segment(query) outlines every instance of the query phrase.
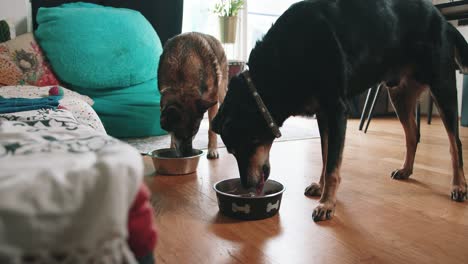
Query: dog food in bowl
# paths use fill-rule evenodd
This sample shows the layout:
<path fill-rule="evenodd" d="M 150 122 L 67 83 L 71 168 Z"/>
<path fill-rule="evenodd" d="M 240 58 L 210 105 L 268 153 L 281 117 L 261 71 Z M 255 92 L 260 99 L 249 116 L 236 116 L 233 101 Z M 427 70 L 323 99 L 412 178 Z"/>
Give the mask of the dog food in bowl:
<path fill-rule="evenodd" d="M 226 193 L 243 197 L 259 197 L 275 193 L 275 191 L 274 190 L 270 190 L 265 192 L 265 189 L 259 194 L 252 190 L 247 190 L 242 187 L 243 186 L 240 186 L 236 187 L 231 190 L 227 190 Z"/>
<path fill-rule="evenodd" d="M 152 158 L 155 169 L 158 174 L 169 175 L 181 175 L 193 173 L 197 170 L 199 159 L 203 154 L 203 150 L 193 149 L 192 151 L 192 155 L 188 156 L 180 157 L 176 150 L 169 148 L 160 149 L 149 152 L 148 155 Z"/>
<path fill-rule="evenodd" d="M 262 193 L 258 194 L 254 191 L 246 190 L 242 186 L 239 178 L 233 178 L 215 183 L 213 187 L 217 195 L 219 209 L 222 214 L 230 217 L 245 220 L 254 220 L 263 219 L 274 216 L 279 211 L 281 203 L 282 195 L 285 189 L 283 185 L 277 181 L 271 180 L 266 181 Z"/>

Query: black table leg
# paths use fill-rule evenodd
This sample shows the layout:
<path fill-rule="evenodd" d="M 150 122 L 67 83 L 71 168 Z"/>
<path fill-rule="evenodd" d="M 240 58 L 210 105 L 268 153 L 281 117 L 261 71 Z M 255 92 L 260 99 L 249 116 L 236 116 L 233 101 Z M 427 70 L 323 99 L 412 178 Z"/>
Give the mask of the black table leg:
<path fill-rule="evenodd" d="M 368 118 L 367 119 L 367 123 L 365 128 L 364 133 L 366 133 L 371 120 L 373 116 L 373 112 L 375 107 L 375 104 L 379 95 L 382 85 L 383 84 L 379 84 L 376 89 L 373 101 L 370 109 L 369 110 Z"/>
<path fill-rule="evenodd" d="M 433 99 L 431 94 L 429 91 L 428 110 L 427 114 L 428 116 L 427 123 L 430 124 L 431 124 L 432 119 L 433 105 Z"/>
<path fill-rule="evenodd" d="M 367 113 L 369 105 L 368 103 L 372 93 L 373 93 L 374 87 L 372 87 L 368 89 L 368 91 L 364 106 L 362 110 L 361 119 L 360 117 L 359 131 L 361 131 L 364 125 L 366 119 L 365 117 Z"/>

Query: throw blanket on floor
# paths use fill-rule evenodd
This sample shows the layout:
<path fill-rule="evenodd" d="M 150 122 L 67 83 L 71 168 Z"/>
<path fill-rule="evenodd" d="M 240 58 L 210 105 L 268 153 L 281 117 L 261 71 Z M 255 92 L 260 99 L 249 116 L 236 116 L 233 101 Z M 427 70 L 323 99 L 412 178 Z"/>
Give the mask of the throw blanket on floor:
<path fill-rule="evenodd" d="M 0 258 L 3 263 L 137 263 L 127 244 L 128 232 L 127 228 L 128 214 L 142 181 L 143 165 L 140 154 L 130 146 L 78 122 L 69 111 L 42 109 L 10 114 L 0 114 Z"/>
<path fill-rule="evenodd" d="M 79 123 L 83 125 L 88 126 L 100 132 L 105 134 L 106 132 L 98 116 L 91 106 L 94 102 L 88 97 L 82 95 L 62 87 L 63 95 L 59 102 L 59 108 L 63 108 L 70 111 Z M 49 95 L 49 91 L 53 86 L 38 87 L 36 86 L 3 86 L 0 90 L 0 97 L 9 98 L 32 98 L 30 99 L 46 97 Z"/>

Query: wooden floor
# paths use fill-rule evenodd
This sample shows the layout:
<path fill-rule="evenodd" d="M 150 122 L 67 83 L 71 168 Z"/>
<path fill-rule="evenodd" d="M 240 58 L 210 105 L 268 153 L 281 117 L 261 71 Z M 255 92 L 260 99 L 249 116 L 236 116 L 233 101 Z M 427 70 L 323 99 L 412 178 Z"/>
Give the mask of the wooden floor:
<path fill-rule="evenodd" d="M 395 181 L 390 178 L 390 171 L 400 167 L 405 150 L 403 131 L 398 121 L 391 119 L 374 119 L 367 134 L 357 131 L 358 120 L 349 120 L 342 172 L 343 179 L 338 194 L 337 210 L 333 220 L 319 223 L 312 222 L 311 214 L 318 201 L 303 196 L 304 188 L 313 181 L 318 181 L 321 168 L 320 139 L 314 139 L 274 143 L 271 154 L 272 178 L 283 183 L 286 188 L 279 214 L 270 219 L 247 222 L 232 220 L 218 214 L 217 199 L 211 185 L 219 180 L 239 176 L 235 159 L 222 148 L 220 152 L 221 158 L 216 161 L 201 160 L 197 174 L 186 176 L 161 176 L 145 177 L 153 194 L 152 198 L 159 232 L 159 241 L 155 250 L 157 263 L 318 263 L 322 264 L 363 263 L 468 263 L 468 202 L 460 203 L 453 202 L 449 199 L 451 175 L 449 148 L 446 134 L 439 119 L 434 120 L 432 125 L 422 124 L 420 141 L 413 175 L 409 181 Z M 468 156 L 468 128 L 461 127 L 460 132 L 465 155 Z M 146 159 L 147 170 L 153 170 L 151 163 Z"/>

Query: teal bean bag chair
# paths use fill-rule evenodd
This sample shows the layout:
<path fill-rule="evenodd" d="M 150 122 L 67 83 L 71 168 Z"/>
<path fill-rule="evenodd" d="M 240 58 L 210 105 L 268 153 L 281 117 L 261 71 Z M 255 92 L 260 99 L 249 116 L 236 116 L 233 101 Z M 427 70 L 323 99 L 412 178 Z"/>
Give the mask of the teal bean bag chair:
<path fill-rule="evenodd" d="M 93 106 L 101 119 L 109 135 L 120 138 L 151 136 L 166 134 L 161 128 L 159 123 L 160 111 L 160 96 L 157 85 L 157 70 L 162 49 L 161 43 L 157 34 L 150 24 L 141 13 L 130 9 L 107 7 L 86 3 L 72 3 L 50 8 L 40 8 L 37 15 L 38 28 L 35 32 L 35 36 L 40 45 L 51 64 L 54 71 L 62 82 L 71 89 L 91 97 L 96 102 Z"/>

